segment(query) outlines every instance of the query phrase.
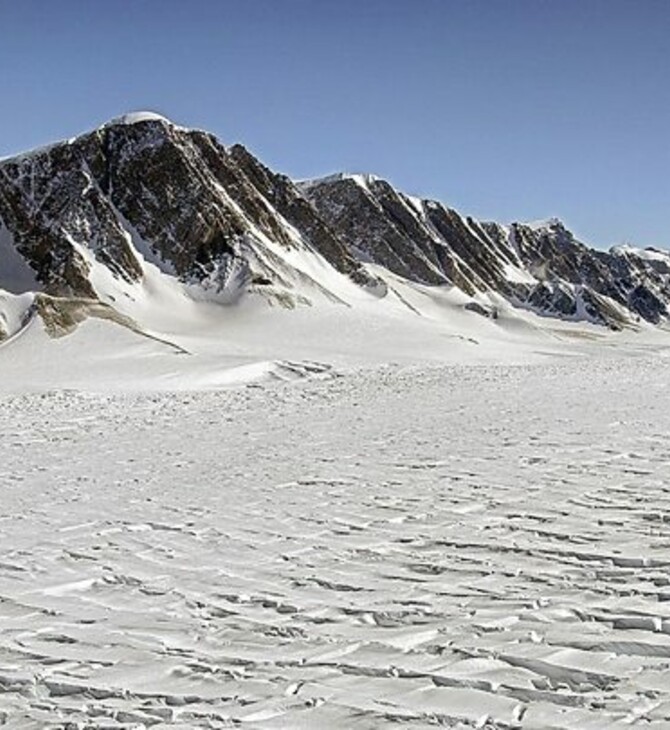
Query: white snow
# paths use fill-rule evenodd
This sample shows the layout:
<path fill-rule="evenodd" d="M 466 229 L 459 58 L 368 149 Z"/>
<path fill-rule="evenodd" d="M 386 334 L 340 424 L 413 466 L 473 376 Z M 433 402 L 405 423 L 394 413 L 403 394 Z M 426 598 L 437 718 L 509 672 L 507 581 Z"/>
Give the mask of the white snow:
<path fill-rule="evenodd" d="M 350 174 L 344 176 L 354 181 L 358 185 L 368 192 L 370 191 L 370 186 L 375 182 L 381 180 L 377 176 L 370 174 Z"/>
<path fill-rule="evenodd" d="M 0 288 L 0 345 L 7 345 L 9 339 L 14 337 L 19 334 L 28 323 L 30 318 L 32 305 L 34 301 L 34 294 L 30 292 L 15 295 Z"/>
<path fill-rule="evenodd" d="M 537 280 L 527 271 L 518 266 L 511 264 L 504 264 L 504 277 L 509 281 L 515 283 L 532 284 L 536 284 Z"/>
<path fill-rule="evenodd" d="M 644 260 L 651 261 L 661 261 L 670 264 L 670 251 L 666 251 L 654 248 L 639 248 L 626 244 L 612 247 L 610 250 L 611 253 L 617 255 L 631 255 Z"/>
<path fill-rule="evenodd" d="M 424 221 L 426 217 L 424 207 L 424 201 L 420 198 L 415 196 L 407 195 L 404 196 L 413 208 L 413 212 L 419 216 L 422 221 Z"/>
<path fill-rule="evenodd" d="M 541 219 L 523 222 L 522 224 L 534 230 L 548 229 L 561 224 L 560 218 L 554 217 L 550 217 L 545 219 Z"/>
<path fill-rule="evenodd" d="M 172 125 L 173 123 L 167 118 L 160 114 L 150 111 L 137 111 L 135 112 L 127 113 L 118 117 L 114 118 L 108 122 L 106 126 L 117 125 L 131 125 L 148 121 L 156 121 L 166 123 Z"/>
<path fill-rule="evenodd" d="M 498 312 L 495 321 L 464 308 L 472 300 L 456 288 L 417 286 L 370 264 L 370 273 L 386 277 L 390 294 L 380 300 L 353 285 L 295 239 L 290 249 L 259 239 L 309 305 L 286 310 L 255 293 L 229 306 L 194 300 L 157 260 L 146 261 L 147 244 L 129 231 L 144 276 L 131 285 L 113 276 L 82 246 L 92 283 L 119 311 L 139 321 L 149 337 L 106 320 L 88 319 L 67 337 L 50 340 L 39 317 L 25 320 L 34 296 L 0 293 L 0 311 L 13 336 L 0 347 L 0 722 L 10 727 L 222 727 L 242 724 L 252 728 L 511 727 L 527 728 L 624 727 L 636 720 L 653 730 L 667 727 L 670 622 L 667 543 L 666 444 L 670 421 L 670 340 L 662 328 L 612 334 L 597 326 L 548 320 L 516 309 L 495 293 L 477 299 Z"/>
<path fill-rule="evenodd" d="M 250 222 L 250 238 L 237 242 L 260 271 L 265 264 L 282 282 L 222 305 L 195 297 L 122 218 L 143 273 L 141 281 L 128 284 L 99 263 L 88 248 L 71 241 L 89 268 L 90 281 L 103 300 L 139 324 L 140 330 L 91 317 L 67 337 L 52 340 L 31 307 L 37 283 L 19 265 L 11 239 L 0 232 L 0 283 L 20 280 L 21 296 L 0 290 L 0 404 L 0 724 L 11 728 L 88 727 L 411 728 L 667 728 L 670 715 L 670 614 L 667 470 L 670 417 L 670 338 L 662 327 L 614 333 L 587 323 L 568 323 L 514 308 L 498 294 L 477 294 L 476 302 L 498 313 L 494 320 L 465 308 L 473 300 L 455 287 L 421 287 L 368 263 L 369 273 L 384 277 L 390 292 L 382 299 L 356 286 L 306 246 L 296 230 L 279 218 L 292 245 L 277 245 Z M 507 278 L 521 281 L 521 271 L 509 266 Z"/>
<path fill-rule="evenodd" d="M 0 716 L 8 727 L 325 728 L 621 728 L 639 725 L 654 730 L 668 728 L 670 632 L 668 580 L 666 458 L 670 421 L 668 348 L 658 343 L 644 355 L 619 350 L 523 365 L 394 365 L 349 369 L 334 377 L 315 371 L 312 378 L 215 392 L 99 393 L 60 389 L 0 397 Z M 117 329 L 95 333 L 88 322 L 75 336 L 57 341 L 54 351 L 90 337 L 101 343 Z M 88 361 L 97 370 L 121 341 Z M 122 379 L 127 350 L 115 362 Z M 138 354 L 150 365 L 156 351 Z"/>
<path fill-rule="evenodd" d="M 338 172 L 332 174 L 320 177 L 307 179 L 296 181 L 298 186 L 305 190 L 320 184 L 340 181 L 345 180 L 351 180 L 367 191 L 369 191 L 369 186 L 373 183 L 383 179 L 371 173 L 360 173 Z"/>

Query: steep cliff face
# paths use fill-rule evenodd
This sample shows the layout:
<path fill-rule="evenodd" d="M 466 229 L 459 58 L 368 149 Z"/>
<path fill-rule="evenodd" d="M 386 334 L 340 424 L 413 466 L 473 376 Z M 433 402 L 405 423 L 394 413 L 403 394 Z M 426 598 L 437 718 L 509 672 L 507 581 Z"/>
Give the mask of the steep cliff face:
<path fill-rule="evenodd" d="M 50 294 L 92 298 L 103 295 L 92 271 L 98 263 L 114 276 L 131 283 L 142 280 L 142 258 L 158 265 L 163 271 L 225 300 L 246 287 L 261 284 L 291 288 L 297 278 L 304 281 L 310 277 L 288 262 L 291 251 L 327 258 L 331 266 L 360 285 L 374 287 L 376 283 L 288 179 L 271 173 L 242 148 L 225 149 L 213 136 L 201 131 L 182 129 L 159 117 L 124 117 L 79 138 L 0 163 L 0 217 L 16 251 L 30 267 L 40 285 Z"/>
<path fill-rule="evenodd" d="M 594 250 L 579 242 L 557 219 L 534 225 L 517 223 L 507 226 L 465 217 L 435 201 L 413 198 L 398 192 L 385 181 L 370 176 L 354 175 L 337 175 L 302 184 L 302 190 L 322 215 L 338 232 L 358 258 L 376 263 L 405 278 L 427 284 L 454 284 L 466 293 L 497 292 L 517 306 L 530 308 L 544 315 L 576 320 L 587 320 L 617 328 L 640 319 L 657 324 L 667 317 L 670 298 L 669 258 L 661 253 L 655 256 L 633 249 L 618 249 L 608 252 Z"/>
<path fill-rule="evenodd" d="M 638 317 L 656 325 L 668 315 L 667 304 L 670 300 L 670 280 L 667 273 L 653 266 L 642 252 L 631 249 L 626 253 L 616 249 L 609 252 L 594 250 L 581 243 L 557 219 L 535 227 L 516 224 L 511 227 L 510 236 L 525 266 L 539 280 L 543 290 L 549 289 L 557 293 L 559 299 L 564 297 L 562 293 L 567 293 L 571 311 L 582 307 L 592 320 L 615 325 L 631 318 L 635 321 Z M 538 286 L 530 292 L 530 297 L 537 296 Z M 562 307 L 555 310 L 560 315 Z"/>
<path fill-rule="evenodd" d="M 88 277 L 89 269 L 83 249 L 89 250 L 103 264 L 116 274 L 128 280 L 139 278 L 140 269 L 109 202 L 95 184 L 80 150 L 88 141 L 82 140 L 74 144 L 62 144 L 0 164 L 0 218 L 13 243 L 16 251 L 30 268 L 40 285 L 52 293 L 59 295 L 77 294 L 94 298 L 95 292 Z M 10 278 L 5 268 L 3 278 Z"/>
<path fill-rule="evenodd" d="M 341 302 L 333 275 L 380 298 L 387 294 L 389 273 L 424 286 L 456 287 L 472 299 L 469 309 L 495 317 L 492 294 L 503 297 L 514 307 L 530 309 L 545 316 L 588 321 L 617 328 L 642 320 L 656 325 L 666 321 L 670 304 L 670 254 L 621 246 L 607 253 L 586 247 L 557 219 L 538 224 L 480 222 L 434 201 L 410 197 L 376 176 L 341 174 L 299 184 L 270 170 L 241 145 L 225 147 L 208 132 L 180 128 L 162 117 L 144 113 L 122 117 L 80 137 L 0 162 L 0 289 L 15 295 L 41 290 L 45 295 L 99 300 L 117 306 L 134 297 L 145 283 L 149 264 L 178 285 L 186 296 L 229 302 L 249 291 L 289 306 L 318 296 Z M 10 332 L 9 315 L 5 315 L 0 334 Z"/>
<path fill-rule="evenodd" d="M 338 231 L 358 257 L 381 265 L 407 279 L 427 284 L 454 284 L 467 293 L 501 288 L 505 281 L 505 268 L 519 263 L 508 245 L 491 240 L 480 224 L 435 201 L 417 199 L 396 191 L 388 182 L 372 176 L 351 176 L 337 175 L 322 180 L 303 183 L 302 189 L 323 216 Z"/>

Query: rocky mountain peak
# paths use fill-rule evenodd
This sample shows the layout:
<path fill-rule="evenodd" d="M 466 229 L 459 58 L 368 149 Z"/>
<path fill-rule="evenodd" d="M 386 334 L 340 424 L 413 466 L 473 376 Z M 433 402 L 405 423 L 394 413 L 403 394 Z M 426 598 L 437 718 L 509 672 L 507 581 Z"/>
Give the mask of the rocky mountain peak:
<path fill-rule="evenodd" d="M 227 147 L 206 131 L 184 128 L 153 112 L 134 112 L 114 119 L 88 134 L 0 162 L 0 288 L 19 294 L 29 288 L 53 296 L 83 298 L 113 304 L 135 297 L 146 278 L 148 265 L 179 282 L 189 296 L 213 298 L 226 303 L 249 291 L 288 306 L 318 296 L 338 301 L 328 283 L 329 271 L 382 298 L 397 277 L 422 286 L 455 287 L 480 304 L 471 311 L 490 312 L 481 302 L 496 297 L 546 316 L 589 321 L 617 328 L 643 320 L 656 325 L 666 320 L 670 301 L 670 253 L 619 247 L 607 253 L 587 247 L 558 219 L 503 225 L 467 217 L 440 202 L 407 195 L 375 175 L 341 173 L 298 183 L 269 169 L 241 144 Z"/>
<path fill-rule="evenodd" d="M 327 258 L 334 268 L 360 285 L 375 286 L 375 281 L 352 256 L 288 178 L 273 173 L 239 145 L 227 150 L 212 134 L 180 127 L 155 114 L 137 113 L 118 118 L 85 135 L 3 163 L 0 167 L 0 222 L 11 234 L 13 250 L 29 265 L 43 290 L 56 296 L 105 297 L 105 285 L 96 274 L 101 266 L 113 276 L 130 284 L 142 280 L 144 258 L 188 285 L 196 286 L 225 301 L 254 281 L 271 282 L 281 289 L 292 289 L 296 279 L 309 279 L 287 262 L 283 252 L 293 250 Z"/>

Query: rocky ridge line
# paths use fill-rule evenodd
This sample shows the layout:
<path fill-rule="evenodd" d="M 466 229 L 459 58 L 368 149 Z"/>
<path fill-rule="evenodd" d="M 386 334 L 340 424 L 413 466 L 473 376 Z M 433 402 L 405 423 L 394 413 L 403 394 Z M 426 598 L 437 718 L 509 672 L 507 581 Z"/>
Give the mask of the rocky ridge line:
<path fill-rule="evenodd" d="M 106 288 L 109 281 L 140 283 L 144 276 L 143 262 L 148 260 L 201 295 L 227 302 L 250 290 L 290 306 L 305 300 L 303 287 L 337 301 L 317 274 L 309 274 L 290 263 L 294 254 L 326 262 L 340 274 L 379 297 L 387 293 L 384 270 L 415 283 L 431 286 L 455 286 L 473 298 L 472 309 L 495 317 L 495 306 L 486 304 L 487 294 L 503 295 L 511 304 L 551 317 L 594 322 L 617 329 L 640 321 L 659 325 L 667 320 L 670 303 L 670 254 L 622 247 L 606 252 L 586 247 L 557 219 L 538 225 L 479 222 L 436 201 L 411 198 L 375 176 L 339 175 L 300 184 L 270 170 L 241 145 L 226 147 L 208 132 L 181 128 L 156 115 L 140 114 L 122 117 L 78 138 L 0 162 L 0 288 L 16 292 L 16 258 L 34 280 L 34 288 L 52 296 L 97 299 L 113 304 L 115 299 Z"/>

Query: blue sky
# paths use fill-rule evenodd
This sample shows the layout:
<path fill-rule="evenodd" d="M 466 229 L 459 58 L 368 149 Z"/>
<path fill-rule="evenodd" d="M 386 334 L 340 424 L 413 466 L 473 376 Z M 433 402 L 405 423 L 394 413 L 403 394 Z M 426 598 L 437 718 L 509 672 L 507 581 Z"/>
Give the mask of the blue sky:
<path fill-rule="evenodd" d="M 157 110 L 182 124 L 209 129 L 227 143 L 241 141 L 272 168 L 300 179 L 342 170 L 378 173 L 409 193 L 436 198 L 475 216 L 506 221 L 559 216 L 585 240 L 600 247 L 622 242 L 670 247 L 670 50 L 670 1 L 664 0 L 210 0 L 0 0 L 0 157 L 87 130 L 127 110 Z"/>

